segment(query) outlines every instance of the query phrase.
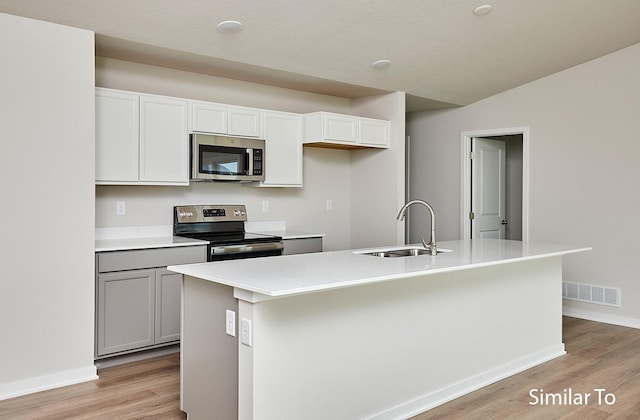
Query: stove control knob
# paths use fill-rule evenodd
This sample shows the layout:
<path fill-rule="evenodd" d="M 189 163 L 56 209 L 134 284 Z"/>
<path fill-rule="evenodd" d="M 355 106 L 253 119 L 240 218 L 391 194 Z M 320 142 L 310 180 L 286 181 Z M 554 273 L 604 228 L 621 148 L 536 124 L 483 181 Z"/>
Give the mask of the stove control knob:
<path fill-rule="evenodd" d="M 240 211 L 236 209 L 235 211 L 234 209 L 234 216 L 236 216 L 236 217 L 240 215 Z"/>
<path fill-rule="evenodd" d="M 194 216 L 194 213 L 191 211 L 180 211 L 179 216 L 179 217 L 184 218 L 189 218 Z"/>

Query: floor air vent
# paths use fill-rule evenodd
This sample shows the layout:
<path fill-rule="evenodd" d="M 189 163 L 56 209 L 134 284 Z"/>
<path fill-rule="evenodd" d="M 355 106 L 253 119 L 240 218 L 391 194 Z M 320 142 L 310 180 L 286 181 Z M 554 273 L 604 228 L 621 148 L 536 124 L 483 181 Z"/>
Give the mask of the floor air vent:
<path fill-rule="evenodd" d="M 562 285 L 562 295 L 564 299 L 574 300 L 579 301 L 603 305 L 610 306 L 621 307 L 620 300 L 621 290 L 618 288 L 614 288 L 594 285 L 563 282 Z"/>

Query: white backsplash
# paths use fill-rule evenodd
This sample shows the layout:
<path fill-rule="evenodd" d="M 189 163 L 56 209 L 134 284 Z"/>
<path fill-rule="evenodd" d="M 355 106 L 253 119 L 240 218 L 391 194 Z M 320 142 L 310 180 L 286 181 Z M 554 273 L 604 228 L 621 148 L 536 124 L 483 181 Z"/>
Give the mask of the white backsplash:
<path fill-rule="evenodd" d="M 248 232 L 282 232 L 286 231 L 286 221 L 246 221 L 245 224 L 245 230 Z"/>
<path fill-rule="evenodd" d="M 151 237 L 165 237 L 173 235 L 173 225 L 167 225 L 163 226 L 144 226 L 122 227 L 95 228 L 95 240 L 122 239 L 144 238 Z"/>
<path fill-rule="evenodd" d="M 163 237 L 173 236 L 173 225 L 164 225 L 162 226 L 145 226 L 123 227 L 96 228 L 95 233 L 95 240 L 124 239 Z M 249 221 L 244 223 L 246 232 L 286 232 L 286 221 L 257 221 L 251 222 Z"/>

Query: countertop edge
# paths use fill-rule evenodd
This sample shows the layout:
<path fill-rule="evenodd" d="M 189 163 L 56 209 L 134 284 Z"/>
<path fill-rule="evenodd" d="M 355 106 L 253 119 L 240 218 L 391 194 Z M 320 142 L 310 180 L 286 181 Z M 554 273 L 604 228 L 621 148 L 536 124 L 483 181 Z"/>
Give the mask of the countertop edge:
<path fill-rule="evenodd" d="M 552 253 L 514 258 L 502 260 L 473 263 L 451 267 L 447 267 L 406 273 L 355 280 L 333 285 L 282 290 L 278 292 L 274 292 L 244 289 L 271 297 L 285 297 L 308 293 L 319 292 L 364 285 L 423 276 L 440 274 L 450 272 L 462 271 L 472 269 L 534 260 L 555 257 L 560 257 L 565 255 L 589 251 L 593 249 L 589 247 L 572 250 L 553 252 Z"/>
<path fill-rule="evenodd" d="M 177 236 L 153 236 L 149 237 L 133 237 L 119 238 L 101 239 L 95 240 L 95 247 L 94 252 L 102 252 L 121 251 L 145 249 L 207 245 L 208 241 L 201 240 Z M 318 234 L 293 231 L 263 231 L 253 233 L 268 234 L 280 236 L 285 240 L 316 238 L 324 238 L 326 234 Z"/>
<path fill-rule="evenodd" d="M 146 249 L 197 246 L 203 246 L 208 244 L 208 241 L 172 236 L 167 237 L 157 237 L 135 238 L 109 239 L 95 241 L 95 253 L 102 252 L 122 251 Z"/>
<path fill-rule="evenodd" d="M 296 288 L 291 288 L 274 291 L 251 286 L 212 275 L 205 275 L 196 268 L 205 263 L 184 265 L 180 266 L 176 265 L 167 267 L 169 270 L 193 277 L 222 284 L 271 298 L 278 298 L 287 297 L 309 293 L 320 292 L 383 282 L 436 274 L 500 265 L 561 256 L 593 250 L 590 246 L 579 248 L 569 248 L 532 255 L 527 255 L 505 259 L 477 262 L 464 263 L 459 265 L 421 270 L 409 273 L 402 273 L 362 278 L 335 283 L 321 284 Z"/>
<path fill-rule="evenodd" d="M 253 231 L 253 233 L 262 234 L 273 235 L 282 237 L 283 240 L 299 239 L 316 238 L 324 238 L 326 235 L 323 233 L 309 233 L 300 231 L 290 230 L 275 230 L 273 231 Z"/>

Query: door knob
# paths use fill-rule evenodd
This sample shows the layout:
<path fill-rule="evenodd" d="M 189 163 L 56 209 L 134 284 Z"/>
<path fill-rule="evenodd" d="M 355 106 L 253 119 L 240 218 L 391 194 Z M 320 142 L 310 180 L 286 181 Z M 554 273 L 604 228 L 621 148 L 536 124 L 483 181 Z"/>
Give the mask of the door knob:
<path fill-rule="evenodd" d="M 501 223 L 502 225 L 506 225 L 509 223 L 505 220 L 502 220 Z"/>

